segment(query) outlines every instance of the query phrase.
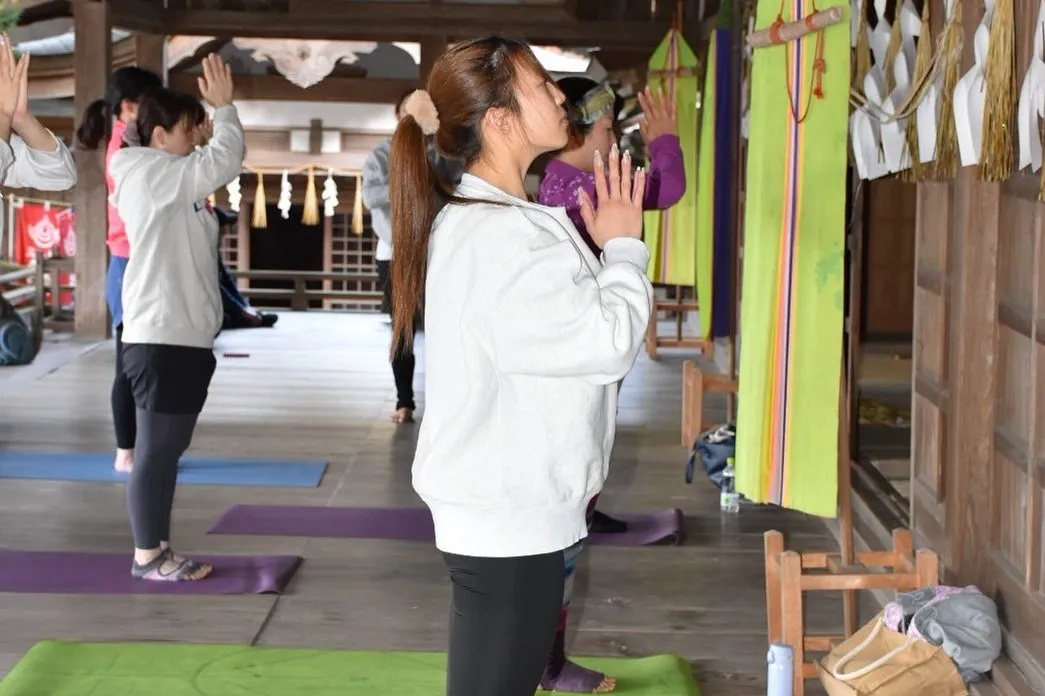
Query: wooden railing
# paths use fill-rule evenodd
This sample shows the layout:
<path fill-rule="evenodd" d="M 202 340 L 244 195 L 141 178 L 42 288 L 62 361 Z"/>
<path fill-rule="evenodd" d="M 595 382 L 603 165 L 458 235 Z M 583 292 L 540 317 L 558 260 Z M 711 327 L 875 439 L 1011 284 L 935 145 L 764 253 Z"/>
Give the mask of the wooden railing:
<path fill-rule="evenodd" d="M 34 267 L 0 266 L 0 291 L 5 299 L 13 305 L 26 320 L 32 323 L 42 320 L 44 327 L 55 331 L 72 331 L 74 324 L 71 311 L 61 306 L 61 294 L 74 290 L 74 286 L 60 283 L 61 274 L 74 273 L 74 258 L 45 258 L 40 254 Z M 380 291 L 352 290 L 337 290 L 329 287 L 334 283 L 353 283 L 377 285 L 377 276 L 373 274 L 354 274 L 296 271 L 253 270 L 247 271 L 230 270 L 231 275 L 238 279 L 251 280 L 289 281 L 294 286 L 289 288 L 272 288 L 246 287 L 239 290 L 253 304 L 265 307 L 265 300 L 289 301 L 291 310 L 297 311 L 320 310 L 311 306 L 312 302 L 333 301 L 362 306 L 377 307 L 381 303 L 382 295 Z"/>
<path fill-rule="evenodd" d="M 74 286 L 60 283 L 60 274 L 74 272 L 74 260 L 70 258 L 45 258 L 38 252 L 37 261 L 33 267 L 6 267 L 7 270 L 0 269 L 0 291 L 8 302 L 30 323 L 42 322 L 44 328 L 56 331 L 73 331 L 73 323 L 71 311 L 63 313 L 60 302 L 62 293 L 72 291 Z M 48 305 L 48 293 L 50 293 L 50 304 Z"/>
<path fill-rule="evenodd" d="M 230 274 L 237 279 L 247 280 L 288 281 L 293 283 L 293 288 L 261 288 L 250 285 L 240 288 L 240 292 L 253 304 L 263 306 L 265 300 L 289 300 L 291 309 L 295 311 L 308 311 L 312 301 L 335 301 L 358 305 L 377 306 L 381 303 L 382 295 L 380 291 L 346 290 L 330 289 L 329 285 L 335 283 L 371 283 L 377 286 L 377 276 L 373 274 L 352 274 L 303 271 L 247 270 L 229 270 Z"/>

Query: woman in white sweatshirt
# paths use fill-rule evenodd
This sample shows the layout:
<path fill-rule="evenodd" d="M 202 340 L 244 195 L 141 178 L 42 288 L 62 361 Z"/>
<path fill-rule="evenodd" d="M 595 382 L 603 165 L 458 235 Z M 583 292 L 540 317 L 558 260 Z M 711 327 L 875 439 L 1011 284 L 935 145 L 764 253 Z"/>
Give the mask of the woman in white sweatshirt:
<path fill-rule="evenodd" d="M 602 154 L 595 153 L 597 204 L 584 196 L 581 208 L 588 230 L 603 252 L 601 261 L 590 251 L 563 209 L 528 203 L 522 180 L 535 157 L 567 144 L 567 123 L 562 94 L 525 44 L 495 36 L 454 45 L 435 63 L 426 89 L 410 96 L 391 145 L 391 198 L 396 262 L 393 266 L 393 329 L 397 338 L 410 342 L 413 316 L 424 299 L 426 340 L 426 407 L 413 468 L 414 487 L 432 511 L 438 548 L 443 552 L 453 586 L 447 691 L 450 696 L 533 696 L 552 647 L 564 586 L 564 550 L 586 536 L 585 507 L 603 485 L 614 436 L 618 381 L 630 370 L 643 342 L 653 294 L 645 274 L 650 254 L 641 240 L 644 177 L 613 149 L 608 154 L 608 182 Z M 453 192 L 437 180 L 426 153 L 426 136 L 432 136 L 440 154 L 465 161 L 468 172 Z M 436 217 L 440 195 L 450 199 Z"/>
<path fill-rule="evenodd" d="M 128 507 L 135 548 L 132 575 L 145 580 L 166 581 L 198 580 L 210 573 L 211 567 L 177 556 L 170 548 L 170 523 L 179 458 L 188 447 L 215 368 L 213 342 L 222 322 L 222 307 L 216 272 L 218 221 L 206 198 L 241 173 L 244 154 L 244 136 L 232 99 L 232 73 L 216 54 L 204 59 L 200 91 L 215 109 L 212 136 L 206 146 L 196 149 L 207 115 L 196 97 L 166 89 L 151 90 L 141 98 L 136 124 L 141 146 L 122 149 L 110 161 L 115 187 L 112 199 L 125 226 L 131 252 L 123 283 L 123 369 L 131 384 L 136 408 L 135 464 L 128 483 Z"/>

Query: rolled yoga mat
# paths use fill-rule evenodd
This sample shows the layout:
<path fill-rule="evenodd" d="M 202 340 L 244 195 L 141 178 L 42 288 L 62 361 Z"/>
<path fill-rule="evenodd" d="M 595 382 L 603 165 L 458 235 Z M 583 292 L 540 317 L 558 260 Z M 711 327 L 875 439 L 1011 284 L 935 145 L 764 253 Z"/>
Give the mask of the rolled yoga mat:
<path fill-rule="evenodd" d="M 278 460 L 242 458 L 183 457 L 179 465 L 178 483 L 189 485 L 217 485 L 283 487 L 316 487 L 320 484 L 327 465 L 326 461 L 310 460 Z M 94 482 L 125 482 L 128 475 L 116 472 L 113 468 L 113 453 L 21 451 L 17 450 L 0 450 L 0 478 L 56 480 Z"/>
<path fill-rule="evenodd" d="M 209 595 L 282 593 L 302 563 L 302 558 L 295 556 L 192 556 L 193 559 L 214 565 L 214 572 L 204 580 L 171 582 L 138 580 L 131 576 L 132 555 L 128 553 L 99 553 L 60 551 L 32 551 L 0 549 L 0 593 L 122 594 Z"/>
<path fill-rule="evenodd" d="M 236 645 L 200 645 L 165 643 L 83 643 L 44 641 L 33 647 L 0 684 L 0 696 L 33 696 L 56 693 L 65 696 L 141 696 L 145 694 L 184 696 L 247 694 L 269 696 L 429 696 L 445 691 L 445 654 L 437 653 L 347 651 L 265 648 Z M 700 696 L 688 664 L 678 656 L 662 655 L 643 658 L 588 658 L 577 660 L 582 664 L 617 677 L 617 696 Z"/>
<path fill-rule="evenodd" d="M 323 538 L 357 538 L 420 541 L 434 541 L 433 522 L 428 508 L 362 508 L 340 507 L 239 505 L 228 508 L 209 530 L 209 534 L 296 536 Z M 615 517 L 629 523 L 629 531 L 617 534 L 591 534 L 588 541 L 593 545 L 638 546 L 657 544 L 679 544 L 683 535 L 683 515 L 679 509 L 671 509 L 649 515 L 620 515 Z"/>

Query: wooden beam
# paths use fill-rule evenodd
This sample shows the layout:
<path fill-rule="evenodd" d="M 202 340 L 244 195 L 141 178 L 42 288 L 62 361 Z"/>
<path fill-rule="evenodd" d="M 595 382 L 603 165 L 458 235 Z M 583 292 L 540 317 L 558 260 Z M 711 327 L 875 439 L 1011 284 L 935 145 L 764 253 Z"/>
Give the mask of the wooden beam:
<path fill-rule="evenodd" d="M 511 34 L 535 43 L 583 46 L 655 47 L 670 28 L 665 21 L 577 21 L 562 5 L 535 12 L 533 6 L 496 4 L 444 3 L 432 6 L 426 2 L 352 2 L 351 21 L 345 21 L 346 5 L 340 0 L 294 0 L 283 5 L 284 11 L 253 11 L 160 9 L 150 0 L 114 0 L 114 22 L 131 29 L 185 35 L 236 36 L 242 37 L 388 41 L 393 40 L 417 40 L 421 37 L 445 35 L 458 40 L 493 34 Z"/>
<path fill-rule="evenodd" d="M 412 80 L 375 78 L 329 77 L 307 89 L 300 88 L 280 75 L 235 75 L 235 100 L 298 101 L 393 104 L 405 93 L 415 88 L 416 83 Z M 196 74 L 175 72 L 169 75 L 170 87 L 194 94 L 198 91 Z"/>
<path fill-rule="evenodd" d="M 70 18 L 72 13 L 70 0 L 21 0 L 20 4 L 22 9 L 18 24 L 22 27 L 40 22 L 63 18 Z"/>
<path fill-rule="evenodd" d="M 167 57 L 167 37 L 161 34 L 139 33 L 132 37 L 134 48 L 135 64 L 140 67 L 152 71 L 161 77 L 166 85 L 168 72 Z"/>
<path fill-rule="evenodd" d="M 323 123 L 322 119 L 311 119 L 309 133 L 309 153 L 313 155 L 318 155 L 322 154 L 323 131 Z"/>
<path fill-rule="evenodd" d="M 75 257 L 76 287 L 75 333 L 79 339 L 101 340 L 109 336 L 110 323 L 105 293 L 108 256 L 106 244 L 107 220 L 107 188 L 104 172 L 104 148 L 92 151 L 76 147 L 75 156 L 78 180 L 74 193 L 74 204 L 77 215 L 77 252 Z M 79 117 L 90 102 L 103 96 L 111 67 L 111 28 L 108 0 L 74 0 L 74 28 L 77 38 L 75 46 L 75 112 Z"/>
<path fill-rule="evenodd" d="M 448 45 L 447 35 L 436 35 L 421 38 L 420 46 L 419 82 L 421 88 L 426 87 L 432 69 L 437 59 L 445 52 Z"/>

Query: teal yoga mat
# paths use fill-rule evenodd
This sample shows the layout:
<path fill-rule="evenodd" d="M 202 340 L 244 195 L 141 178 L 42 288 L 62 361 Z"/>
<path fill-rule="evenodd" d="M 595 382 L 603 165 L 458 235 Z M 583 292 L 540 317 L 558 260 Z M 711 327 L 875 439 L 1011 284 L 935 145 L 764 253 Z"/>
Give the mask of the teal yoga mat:
<path fill-rule="evenodd" d="M 276 487 L 315 487 L 320 484 L 327 465 L 326 461 L 203 457 L 184 457 L 179 464 L 178 483 L 188 485 L 220 485 Z M 128 475 L 115 472 L 113 468 L 114 453 L 60 452 L 0 450 L 0 478 L 77 481 L 86 482 L 125 482 Z"/>

